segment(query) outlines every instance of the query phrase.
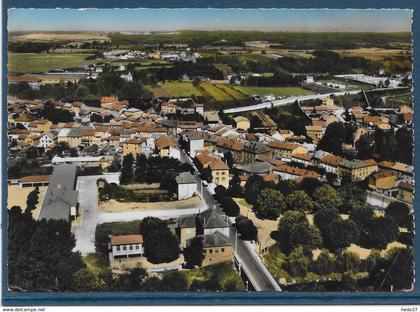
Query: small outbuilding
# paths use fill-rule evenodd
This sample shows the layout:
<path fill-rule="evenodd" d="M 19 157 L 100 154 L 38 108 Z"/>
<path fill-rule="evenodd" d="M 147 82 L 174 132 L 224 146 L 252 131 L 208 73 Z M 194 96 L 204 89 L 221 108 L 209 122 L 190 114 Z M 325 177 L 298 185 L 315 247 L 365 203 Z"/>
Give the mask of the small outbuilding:
<path fill-rule="evenodd" d="M 184 199 L 192 197 L 196 192 L 197 194 L 197 181 L 195 177 L 189 172 L 181 172 L 175 179 L 177 183 L 178 189 L 178 200 Z"/>

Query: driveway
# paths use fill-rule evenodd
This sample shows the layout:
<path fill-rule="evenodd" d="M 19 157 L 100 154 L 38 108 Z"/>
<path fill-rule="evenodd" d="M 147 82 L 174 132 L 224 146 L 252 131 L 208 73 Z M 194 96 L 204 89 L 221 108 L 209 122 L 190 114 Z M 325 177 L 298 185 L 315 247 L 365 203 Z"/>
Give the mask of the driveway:
<path fill-rule="evenodd" d="M 98 210 L 97 191 L 96 181 L 100 178 L 105 178 L 108 176 L 102 175 L 98 175 L 96 176 L 82 176 L 78 177 L 77 185 L 77 189 L 79 193 L 79 202 L 82 213 L 81 225 L 73 227 L 73 232 L 76 239 L 76 245 L 73 251 L 78 251 L 85 255 L 89 253 L 95 252 L 95 230 L 97 225 L 102 223 L 109 222 L 140 220 L 150 216 L 165 219 L 176 218 L 182 215 L 195 214 L 206 209 L 201 206 L 188 208 L 178 209 L 153 210 L 141 211 L 113 212 L 104 212 Z"/>

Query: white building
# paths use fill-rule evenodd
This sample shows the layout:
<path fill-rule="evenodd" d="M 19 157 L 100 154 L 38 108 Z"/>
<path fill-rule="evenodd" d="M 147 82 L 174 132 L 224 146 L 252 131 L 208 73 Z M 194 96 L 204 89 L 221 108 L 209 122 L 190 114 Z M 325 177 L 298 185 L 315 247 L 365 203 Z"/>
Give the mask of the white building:
<path fill-rule="evenodd" d="M 128 74 L 124 74 L 120 75 L 120 77 L 128 82 L 132 82 L 133 81 L 133 77 L 130 71 Z"/>
<path fill-rule="evenodd" d="M 184 199 L 192 197 L 196 192 L 197 194 L 197 181 L 195 177 L 189 172 L 181 172 L 175 179 L 177 183 L 178 187 L 178 200 Z"/>
<path fill-rule="evenodd" d="M 190 155 L 193 159 L 196 155 L 198 150 L 203 150 L 204 148 L 204 140 L 203 138 L 195 137 L 190 137 L 189 140 L 189 147 Z"/>
<path fill-rule="evenodd" d="M 37 146 L 39 147 L 48 148 L 52 145 L 54 144 L 54 138 L 52 134 L 48 133 L 46 133 L 40 137 L 39 142 Z"/>
<path fill-rule="evenodd" d="M 125 259 L 137 257 L 142 257 L 144 252 L 143 243 L 143 236 L 138 234 L 132 234 L 129 235 L 110 236 L 110 240 L 108 245 L 109 249 L 109 259 L 110 261 L 123 258 Z"/>

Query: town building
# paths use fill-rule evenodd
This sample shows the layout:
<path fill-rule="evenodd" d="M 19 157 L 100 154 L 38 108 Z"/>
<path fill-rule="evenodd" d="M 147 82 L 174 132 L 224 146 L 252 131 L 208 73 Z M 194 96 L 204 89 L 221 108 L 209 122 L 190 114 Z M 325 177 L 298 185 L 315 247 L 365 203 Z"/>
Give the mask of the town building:
<path fill-rule="evenodd" d="M 385 190 L 390 189 L 395 187 L 396 181 L 396 177 L 392 172 L 388 171 L 383 171 L 385 172 L 379 172 L 372 174 L 369 178 L 369 186 L 371 189 L 378 190 Z"/>
<path fill-rule="evenodd" d="M 197 179 L 189 172 L 182 172 L 175 178 L 177 185 L 177 192 L 178 200 L 186 199 L 191 197 L 195 195 L 197 192 Z"/>
<path fill-rule="evenodd" d="M 77 169 L 76 165 L 64 164 L 55 166 L 52 174 L 48 188 L 46 192 L 39 216 L 39 220 L 45 219 L 48 220 L 65 220 L 69 222 L 77 217 L 79 208 L 78 199 L 78 191 L 76 190 L 77 174 Z"/>
<path fill-rule="evenodd" d="M 273 157 L 282 158 L 289 158 L 293 155 L 296 154 L 307 154 L 308 150 L 303 146 L 298 144 L 285 142 L 278 142 L 274 141 L 268 143 L 268 147 L 272 149 L 273 153 Z"/>
<path fill-rule="evenodd" d="M 122 259 L 126 259 L 131 258 L 142 257 L 144 253 L 143 242 L 143 236 L 138 234 L 131 234 L 129 235 L 124 235 L 110 236 L 109 245 L 108 243 L 109 251 L 109 259 L 111 263 L 113 260 Z"/>

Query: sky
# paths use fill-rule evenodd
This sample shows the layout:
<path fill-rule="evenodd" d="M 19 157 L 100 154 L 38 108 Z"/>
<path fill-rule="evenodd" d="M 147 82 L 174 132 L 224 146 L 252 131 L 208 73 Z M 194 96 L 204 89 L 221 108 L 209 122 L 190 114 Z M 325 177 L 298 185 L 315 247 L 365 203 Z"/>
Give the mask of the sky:
<path fill-rule="evenodd" d="M 304 9 L 300 10 L 286 9 L 80 9 L 10 9 L 8 17 L 8 31 L 154 31 L 172 31 L 189 29 L 202 30 L 216 30 L 220 29 L 231 30 L 293 31 L 369 31 L 376 32 L 411 31 L 412 10 L 348 9 L 336 10 Z"/>

